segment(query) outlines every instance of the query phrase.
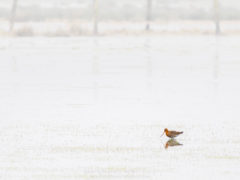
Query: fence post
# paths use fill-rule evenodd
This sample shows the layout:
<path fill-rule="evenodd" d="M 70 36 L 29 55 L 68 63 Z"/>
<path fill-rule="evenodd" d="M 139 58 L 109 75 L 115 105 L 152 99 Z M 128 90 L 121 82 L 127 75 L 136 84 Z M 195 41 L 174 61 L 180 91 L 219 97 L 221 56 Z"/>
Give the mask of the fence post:
<path fill-rule="evenodd" d="M 214 15 L 215 27 L 215 31 L 216 35 L 219 35 L 221 31 L 220 30 L 220 24 L 219 9 L 219 0 L 214 0 Z"/>
<path fill-rule="evenodd" d="M 93 11 L 94 17 L 94 27 L 92 28 L 94 28 L 93 32 L 94 30 L 94 35 L 97 35 L 98 33 L 98 0 L 94 0 L 93 5 L 93 9 L 94 13 Z"/>
<path fill-rule="evenodd" d="M 11 8 L 10 22 L 9 21 L 10 25 L 9 28 L 9 32 L 12 32 L 14 26 L 16 13 L 17 5 L 17 1 L 19 0 L 13 0 L 12 9 Z"/>
<path fill-rule="evenodd" d="M 150 23 L 152 19 L 152 0 L 147 0 L 147 4 L 146 19 L 146 28 L 145 28 L 148 32 L 150 29 Z"/>

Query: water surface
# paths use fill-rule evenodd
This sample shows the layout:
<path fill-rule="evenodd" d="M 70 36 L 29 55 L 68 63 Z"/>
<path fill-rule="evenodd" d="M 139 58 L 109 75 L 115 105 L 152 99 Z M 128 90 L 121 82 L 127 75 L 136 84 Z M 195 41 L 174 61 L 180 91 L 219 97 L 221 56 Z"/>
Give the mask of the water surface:
<path fill-rule="evenodd" d="M 6 179 L 138 179 L 173 179 L 177 178 L 186 179 L 238 179 L 240 174 L 240 134 L 239 127 L 240 87 L 239 82 L 240 69 L 239 36 L 231 36 L 215 38 L 211 36 L 159 36 L 151 37 L 47 38 L 32 38 L 0 39 L 0 117 L 1 121 L 0 144 L 0 176 Z M 166 127 L 170 129 L 185 131 L 176 140 L 182 146 L 165 146 L 169 139 L 160 136 Z"/>

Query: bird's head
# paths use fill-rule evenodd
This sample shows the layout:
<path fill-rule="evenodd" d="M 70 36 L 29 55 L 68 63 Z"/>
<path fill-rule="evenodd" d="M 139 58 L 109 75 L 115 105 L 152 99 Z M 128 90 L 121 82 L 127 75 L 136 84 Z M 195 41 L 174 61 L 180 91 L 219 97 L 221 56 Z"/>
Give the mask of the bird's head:
<path fill-rule="evenodd" d="M 164 132 L 167 133 L 168 131 L 167 127 L 166 129 L 165 127 Z"/>
<path fill-rule="evenodd" d="M 166 128 L 165 127 L 164 131 L 160 137 L 162 137 L 164 134 L 165 132 L 167 134 L 168 133 L 168 129 Z"/>

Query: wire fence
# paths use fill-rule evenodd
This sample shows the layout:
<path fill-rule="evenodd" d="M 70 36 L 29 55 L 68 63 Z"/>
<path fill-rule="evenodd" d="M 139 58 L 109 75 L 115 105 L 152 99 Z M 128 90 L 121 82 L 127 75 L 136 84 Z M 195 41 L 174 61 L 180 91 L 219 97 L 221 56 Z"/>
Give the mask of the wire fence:
<path fill-rule="evenodd" d="M 74 25 L 70 27 L 71 31 L 81 31 L 79 34 L 86 32 L 95 34 L 95 35 L 99 33 L 99 29 L 103 30 L 107 27 L 113 26 L 118 27 L 125 26 L 124 31 L 133 28 L 149 31 L 152 30 L 166 31 L 171 31 L 171 29 L 180 29 L 184 26 L 189 26 L 190 22 L 194 22 L 195 30 L 204 22 L 206 22 L 205 26 L 211 27 L 217 35 L 221 33 L 221 21 L 238 21 L 240 18 L 240 7 L 236 6 L 239 2 L 235 0 L 229 0 L 227 4 L 225 0 L 184 0 L 180 1 L 174 0 L 123 0 L 119 1 L 111 0 L 52 0 L 46 1 L 24 0 L 13 0 L 11 1 L 3 0 L 0 4 L 0 19 L 2 20 L 9 21 L 9 33 L 19 28 L 14 24 L 28 24 L 24 31 L 30 31 L 29 29 L 34 27 L 33 23 L 38 24 L 45 22 L 50 26 L 59 25 L 64 22 L 66 26 L 66 22 L 74 24 Z M 177 27 L 166 27 L 162 22 L 178 22 Z M 55 26 L 57 30 L 62 29 L 57 26 Z M 201 28 L 198 30 L 203 31 Z M 30 21 L 33 24 L 29 24 Z"/>

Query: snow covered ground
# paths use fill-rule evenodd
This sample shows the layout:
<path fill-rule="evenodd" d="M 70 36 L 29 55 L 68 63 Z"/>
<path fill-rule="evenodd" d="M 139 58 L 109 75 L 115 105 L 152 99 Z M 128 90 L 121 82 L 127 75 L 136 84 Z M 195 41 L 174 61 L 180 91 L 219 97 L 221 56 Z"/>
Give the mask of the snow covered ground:
<path fill-rule="evenodd" d="M 240 104 L 240 50 L 240 36 L 222 36 L 218 38 L 211 36 L 171 36 L 109 37 L 53 38 L 0 38 L 0 45 L 0 178 L 5 179 L 29 179 L 33 180 L 74 179 L 176 179 L 239 179 L 240 157 L 240 116 L 239 112 Z M 164 148 L 167 138 L 160 136 L 166 127 L 170 129 L 183 130 L 184 134 L 176 138 L 183 146 Z"/>

